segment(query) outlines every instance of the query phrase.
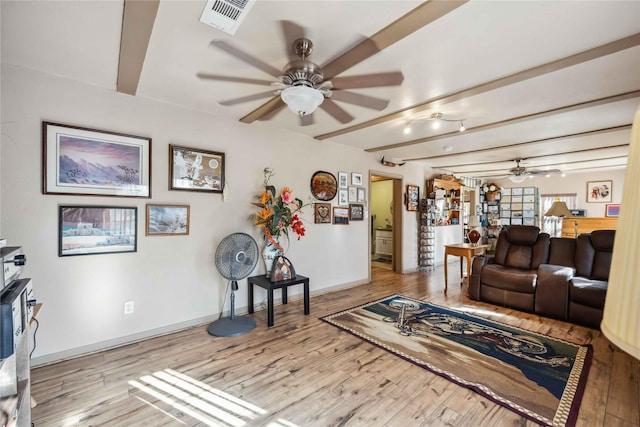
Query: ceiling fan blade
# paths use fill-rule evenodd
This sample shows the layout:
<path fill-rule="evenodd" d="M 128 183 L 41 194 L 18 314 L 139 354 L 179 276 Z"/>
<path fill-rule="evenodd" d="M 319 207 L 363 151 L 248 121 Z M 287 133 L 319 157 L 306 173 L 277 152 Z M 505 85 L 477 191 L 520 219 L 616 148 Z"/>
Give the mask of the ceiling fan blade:
<path fill-rule="evenodd" d="M 210 43 L 211 45 L 224 51 L 241 60 L 246 63 L 255 67 L 274 77 L 279 78 L 282 73 L 280 70 L 249 54 L 235 47 L 223 40 L 215 40 Z"/>
<path fill-rule="evenodd" d="M 331 99 L 344 102 L 363 107 L 368 108 L 374 109 L 380 111 L 385 109 L 388 105 L 389 101 L 374 97 L 353 92 L 347 91 L 337 90 L 332 92 Z"/>
<path fill-rule="evenodd" d="M 286 53 L 287 58 L 289 58 L 289 61 L 293 61 L 299 59 L 297 55 L 293 51 L 292 47 L 293 43 L 296 39 L 303 38 L 305 37 L 305 28 L 291 21 L 286 21 L 281 21 L 281 25 L 285 43 Z"/>
<path fill-rule="evenodd" d="M 551 169 L 547 170 L 526 170 L 525 174 L 536 175 L 556 174 L 563 172 L 559 169 Z"/>
<path fill-rule="evenodd" d="M 306 126 L 314 124 L 314 117 L 313 113 L 311 114 L 305 115 L 300 117 L 300 125 L 302 126 Z"/>
<path fill-rule="evenodd" d="M 411 34 L 466 3 L 469 0 L 435 1 L 431 0 L 421 4 L 372 36 L 363 40 L 357 45 L 322 67 L 325 79 L 330 79 L 334 77 Z"/>
<path fill-rule="evenodd" d="M 325 99 L 321 105 L 320 103 L 320 108 L 321 108 L 340 122 L 344 124 L 351 121 L 355 118 L 352 116 L 338 105 L 330 99 Z"/>
<path fill-rule="evenodd" d="M 257 120 L 265 120 L 271 117 L 270 114 L 272 113 L 274 114 L 285 106 L 285 105 L 280 96 L 274 96 L 273 98 L 262 105 L 248 114 L 240 118 L 240 122 L 247 123 L 251 123 Z"/>
<path fill-rule="evenodd" d="M 219 103 L 220 105 L 227 106 L 231 106 L 246 102 L 267 98 L 273 96 L 274 92 L 269 90 L 268 92 L 264 92 L 237 98 L 221 101 Z"/>
<path fill-rule="evenodd" d="M 208 80 L 223 81 L 250 84 L 266 86 L 272 85 L 273 81 L 257 79 L 245 78 L 205 73 L 197 73 L 197 77 L 204 80 Z"/>
<path fill-rule="evenodd" d="M 391 72 L 342 77 L 333 77 L 332 82 L 335 89 L 343 89 L 366 88 L 373 87 L 396 86 L 401 84 L 404 78 L 402 72 L 399 71 L 395 72 Z"/>

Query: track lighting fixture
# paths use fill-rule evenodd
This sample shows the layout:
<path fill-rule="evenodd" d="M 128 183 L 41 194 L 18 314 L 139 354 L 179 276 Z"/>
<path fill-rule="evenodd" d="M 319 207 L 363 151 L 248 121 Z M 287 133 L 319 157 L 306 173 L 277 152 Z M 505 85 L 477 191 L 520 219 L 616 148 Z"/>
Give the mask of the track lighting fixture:
<path fill-rule="evenodd" d="M 432 129 L 439 129 L 441 125 L 441 122 L 455 122 L 459 123 L 459 132 L 463 132 L 466 131 L 466 127 L 464 125 L 464 119 L 455 119 L 445 118 L 442 112 L 436 112 L 427 117 L 419 117 L 409 120 L 406 124 L 403 130 L 404 134 L 410 134 L 412 130 L 412 124 L 427 121 L 432 121 Z"/>

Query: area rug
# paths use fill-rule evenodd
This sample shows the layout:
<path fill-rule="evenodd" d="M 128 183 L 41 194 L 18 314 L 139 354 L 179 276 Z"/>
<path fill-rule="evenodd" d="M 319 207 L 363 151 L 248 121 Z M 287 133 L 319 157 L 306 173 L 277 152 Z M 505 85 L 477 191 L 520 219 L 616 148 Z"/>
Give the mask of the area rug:
<path fill-rule="evenodd" d="M 325 321 L 465 387 L 469 388 L 497 403 L 539 424 L 550 426 L 575 425 L 592 357 L 592 346 L 581 346 L 515 327 L 503 324 L 470 314 L 399 295 L 396 295 L 321 318 Z"/>

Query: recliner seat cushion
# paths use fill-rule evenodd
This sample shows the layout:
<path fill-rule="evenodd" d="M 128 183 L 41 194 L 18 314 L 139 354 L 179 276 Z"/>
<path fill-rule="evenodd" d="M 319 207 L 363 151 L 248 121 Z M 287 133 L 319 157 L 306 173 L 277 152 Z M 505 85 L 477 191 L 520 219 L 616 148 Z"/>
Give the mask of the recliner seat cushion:
<path fill-rule="evenodd" d="M 534 294 L 536 284 L 537 276 L 536 270 L 526 270 L 508 267 L 493 264 L 489 264 L 484 266 L 481 272 L 480 282 L 487 285 L 507 291 Z"/>
<path fill-rule="evenodd" d="M 602 309 L 604 306 L 608 283 L 607 281 L 593 280 L 581 277 L 573 277 L 570 282 L 569 291 L 569 298 L 571 302 L 595 308 Z"/>

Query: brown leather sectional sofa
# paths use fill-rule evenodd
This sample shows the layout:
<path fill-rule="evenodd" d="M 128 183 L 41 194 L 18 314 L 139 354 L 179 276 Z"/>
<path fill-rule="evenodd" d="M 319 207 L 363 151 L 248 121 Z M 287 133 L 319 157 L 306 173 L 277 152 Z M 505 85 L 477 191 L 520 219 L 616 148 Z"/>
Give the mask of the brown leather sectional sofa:
<path fill-rule="evenodd" d="M 472 299 L 510 307 L 599 329 L 603 312 L 615 235 L 615 230 L 599 230 L 579 235 L 577 239 L 567 238 L 552 238 L 533 226 L 512 226 L 500 233 L 493 256 L 476 257 L 473 262 L 469 286 L 469 295 Z"/>

